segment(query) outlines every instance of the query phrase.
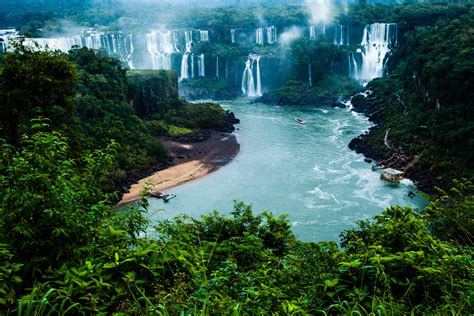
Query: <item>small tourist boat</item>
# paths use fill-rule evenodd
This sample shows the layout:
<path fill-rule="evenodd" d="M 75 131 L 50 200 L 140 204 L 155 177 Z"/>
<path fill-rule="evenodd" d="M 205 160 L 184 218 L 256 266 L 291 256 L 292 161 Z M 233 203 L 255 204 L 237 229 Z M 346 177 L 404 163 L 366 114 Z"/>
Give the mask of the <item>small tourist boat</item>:
<path fill-rule="evenodd" d="M 298 124 L 302 124 L 303 125 L 307 123 L 303 120 L 304 119 L 299 118 L 295 118 L 295 120 Z"/>
<path fill-rule="evenodd" d="M 155 193 L 151 193 L 150 196 L 160 199 L 164 197 L 165 195 L 166 194 L 160 191 L 159 191 Z"/>
<path fill-rule="evenodd" d="M 172 199 L 176 197 L 176 194 L 172 193 L 167 193 L 169 194 L 165 194 L 163 197 L 163 199 L 166 203 L 167 202 Z"/>
<path fill-rule="evenodd" d="M 386 168 L 382 170 L 382 173 L 380 177 L 381 179 L 386 181 L 398 183 L 399 182 L 404 178 L 404 173 L 405 172 L 390 168 Z"/>

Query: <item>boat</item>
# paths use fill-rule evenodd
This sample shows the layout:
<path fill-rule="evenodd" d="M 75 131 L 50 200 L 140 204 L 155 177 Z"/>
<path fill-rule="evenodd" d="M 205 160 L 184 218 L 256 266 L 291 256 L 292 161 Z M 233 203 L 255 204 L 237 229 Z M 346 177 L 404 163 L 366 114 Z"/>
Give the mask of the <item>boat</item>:
<path fill-rule="evenodd" d="M 295 118 L 295 120 L 298 124 L 302 124 L 303 125 L 307 123 L 303 120 L 304 119 L 299 118 Z"/>
<path fill-rule="evenodd" d="M 159 191 L 155 193 L 151 193 L 150 196 L 160 199 L 164 197 L 165 195 L 166 194 L 160 191 Z"/>
<path fill-rule="evenodd" d="M 399 182 L 404 178 L 404 172 L 402 171 L 390 168 L 386 168 L 382 170 L 382 173 L 380 177 L 381 179 L 386 181 L 398 183 Z"/>
<path fill-rule="evenodd" d="M 165 194 L 163 197 L 163 199 L 166 203 L 167 202 L 172 199 L 176 197 L 176 194 L 172 193 L 167 193 L 169 194 Z"/>

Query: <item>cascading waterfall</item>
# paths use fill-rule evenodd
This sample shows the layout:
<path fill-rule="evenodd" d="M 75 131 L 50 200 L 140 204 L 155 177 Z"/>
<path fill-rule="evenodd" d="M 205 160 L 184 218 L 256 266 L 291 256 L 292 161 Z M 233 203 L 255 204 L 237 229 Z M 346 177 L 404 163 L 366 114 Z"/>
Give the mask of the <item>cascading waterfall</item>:
<path fill-rule="evenodd" d="M 216 76 L 217 80 L 219 80 L 219 76 L 220 78 L 219 73 L 219 56 L 217 56 L 216 59 Z"/>
<path fill-rule="evenodd" d="M 325 25 L 310 25 L 309 29 L 310 35 L 309 33 L 310 39 L 311 40 L 325 40 L 326 36 L 326 29 Z"/>
<path fill-rule="evenodd" d="M 342 45 L 340 46 L 344 45 L 344 37 L 343 35 L 344 31 L 343 33 L 344 27 L 341 25 L 339 25 L 340 33 L 339 45 Z"/>
<path fill-rule="evenodd" d="M 183 53 L 181 65 L 181 73 L 180 80 L 189 79 L 189 64 L 188 66 L 189 55 L 191 52 L 193 42 L 192 39 L 192 31 L 188 30 L 189 31 L 185 31 L 185 52 Z M 192 67 L 193 69 L 193 64 Z"/>
<path fill-rule="evenodd" d="M 315 40 L 316 38 L 316 32 L 315 27 L 314 25 L 310 25 L 310 38 L 311 40 Z"/>
<path fill-rule="evenodd" d="M 259 97 L 263 95 L 262 92 L 261 76 L 260 67 L 260 56 L 256 56 L 256 70 L 257 84 L 256 95 Z"/>
<path fill-rule="evenodd" d="M 194 57 L 195 57 L 193 53 L 191 56 L 191 78 L 195 78 L 195 62 Z"/>
<path fill-rule="evenodd" d="M 375 23 L 366 26 L 365 28 L 361 45 L 364 50 L 358 49 L 357 53 L 361 55 L 362 66 L 357 65 L 354 55 L 350 62 L 353 70 L 352 77 L 359 80 L 368 81 L 382 76 L 383 74 L 384 64 L 385 58 L 392 48 L 397 42 L 397 25 L 393 23 Z"/>
<path fill-rule="evenodd" d="M 352 52 L 351 51 L 348 55 L 349 71 L 349 77 L 358 80 L 360 80 L 358 65 L 355 59 L 355 54 Z"/>
<path fill-rule="evenodd" d="M 256 31 L 256 43 L 259 45 L 263 45 L 264 43 L 263 32 L 263 28 L 258 28 Z"/>
<path fill-rule="evenodd" d="M 31 38 L 25 39 L 25 43 L 27 47 L 34 49 L 43 50 L 47 49 L 54 50 L 59 50 L 66 53 L 70 51 L 73 46 L 83 47 L 82 42 L 80 35 L 75 37 L 69 37 L 47 38 Z"/>
<path fill-rule="evenodd" d="M 172 32 L 170 31 L 160 32 L 162 31 L 152 31 L 146 35 L 147 45 L 147 49 L 152 61 L 152 65 L 153 69 L 171 70 L 172 66 L 171 61 L 171 55 L 177 52 L 174 45 L 173 41 Z"/>
<path fill-rule="evenodd" d="M 257 55 L 251 54 L 246 62 L 246 66 L 243 73 L 241 87 L 243 94 L 247 96 L 252 98 L 256 97 L 260 97 L 263 95 L 262 92 L 261 71 L 260 68 L 260 59 L 261 57 Z M 255 87 L 254 72 L 254 67 L 255 65 L 256 77 L 256 85 Z"/>
<path fill-rule="evenodd" d="M 349 25 L 347 25 L 346 28 L 346 45 L 350 45 L 350 32 Z"/>
<path fill-rule="evenodd" d="M 235 29 L 231 29 L 230 31 L 231 35 L 231 43 L 236 43 L 236 31 Z"/>
<path fill-rule="evenodd" d="M 203 77 L 205 77 L 205 56 L 206 55 L 202 54 L 199 56 L 198 63 L 198 76 Z"/>
<path fill-rule="evenodd" d="M 200 41 L 209 41 L 209 31 L 207 30 L 201 30 L 199 31 L 200 37 Z"/>
<path fill-rule="evenodd" d="M 313 86 L 312 81 L 312 69 L 311 64 L 308 64 L 308 78 L 309 86 L 311 87 Z"/>
<path fill-rule="evenodd" d="M 267 38 L 268 45 L 269 44 L 274 44 L 276 41 L 277 43 L 277 30 L 275 26 L 271 26 L 266 28 Z"/>
<path fill-rule="evenodd" d="M 19 33 L 14 29 L 3 29 L 5 30 L 0 30 L 0 53 L 2 53 L 8 51 L 9 46 L 9 42 L 10 40 L 19 36 Z"/>
<path fill-rule="evenodd" d="M 347 25 L 342 25 L 338 24 L 340 25 L 334 27 L 334 39 L 333 41 L 334 45 L 338 45 L 340 46 L 345 45 L 349 45 L 349 26 Z"/>

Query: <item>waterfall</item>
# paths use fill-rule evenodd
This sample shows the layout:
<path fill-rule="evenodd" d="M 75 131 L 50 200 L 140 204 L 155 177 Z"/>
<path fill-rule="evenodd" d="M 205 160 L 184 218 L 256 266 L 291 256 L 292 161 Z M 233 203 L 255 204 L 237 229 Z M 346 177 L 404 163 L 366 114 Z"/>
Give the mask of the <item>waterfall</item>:
<path fill-rule="evenodd" d="M 343 33 L 344 27 L 341 25 L 339 25 L 340 33 L 339 45 L 344 45 L 344 40 Z"/>
<path fill-rule="evenodd" d="M 256 31 L 256 43 L 259 45 L 263 45 L 264 43 L 263 34 L 263 30 L 262 28 L 258 28 Z"/>
<path fill-rule="evenodd" d="M 171 62 L 171 55 L 177 51 L 173 42 L 173 37 L 171 31 L 167 31 L 163 32 L 159 31 L 152 31 L 146 35 L 147 49 L 152 61 L 152 65 L 153 69 L 158 69 L 171 70 L 172 67 Z"/>
<path fill-rule="evenodd" d="M 181 71 L 180 80 L 189 79 L 189 64 L 188 66 L 189 55 L 191 52 L 193 42 L 192 41 L 192 31 L 188 30 L 190 31 L 185 31 L 185 52 L 183 53 L 181 65 Z M 193 64 L 191 67 L 193 68 Z M 191 76 L 194 77 L 194 75 Z"/>
<path fill-rule="evenodd" d="M 243 94 L 248 96 L 251 97 L 255 97 L 255 91 L 253 75 L 252 68 L 252 64 L 253 64 L 250 58 L 246 61 L 246 66 L 243 74 L 242 81 L 242 90 Z"/>
<path fill-rule="evenodd" d="M 334 45 L 338 45 L 338 30 L 339 28 L 335 26 L 334 29 L 334 36 L 333 43 Z"/>
<path fill-rule="evenodd" d="M 346 28 L 346 45 L 350 45 L 350 38 L 349 25 L 347 25 Z"/>
<path fill-rule="evenodd" d="M 218 81 L 219 79 L 219 56 L 217 56 L 216 59 L 216 77 Z"/>
<path fill-rule="evenodd" d="M 231 43 L 236 43 L 236 31 L 235 29 L 231 29 Z"/>
<path fill-rule="evenodd" d="M 316 32 L 315 27 L 316 26 L 312 25 L 310 27 L 310 38 L 311 40 L 315 40 L 316 38 Z"/>
<path fill-rule="evenodd" d="M 251 54 L 246 62 L 246 66 L 243 73 L 241 87 L 243 94 L 247 96 L 252 98 L 256 97 L 260 97 L 263 95 L 262 92 L 261 74 L 260 65 L 260 59 L 261 57 L 257 55 Z M 256 85 L 255 87 L 254 72 L 254 65 L 256 69 Z"/>
<path fill-rule="evenodd" d="M 199 56 L 198 63 L 198 76 L 205 77 L 205 58 L 204 54 L 202 54 Z"/>
<path fill-rule="evenodd" d="M 195 57 L 193 53 L 191 56 L 191 78 L 195 78 L 195 64 L 194 57 Z"/>
<path fill-rule="evenodd" d="M 312 69 L 311 64 L 308 64 L 308 71 L 309 85 L 310 87 L 314 86 L 312 84 Z"/>
<path fill-rule="evenodd" d="M 353 56 L 350 62 L 357 65 L 351 69 L 358 71 L 352 73 L 352 77 L 359 80 L 368 81 L 383 76 L 384 62 L 385 58 L 392 48 L 397 42 L 397 25 L 392 23 L 375 23 L 366 26 L 364 30 L 363 37 L 361 44 L 364 50 L 358 49 L 357 53 L 361 55 L 362 63 L 360 67 Z"/>
<path fill-rule="evenodd" d="M 200 41 L 209 41 L 209 31 L 205 30 L 201 30 L 199 31 L 200 35 Z"/>
<path fill-rule="evenodd" d="M 256 96 L 260 97 L 261 96 L 263 95 L 262 92 L 261 76 L 260 67 L 260 56 L 256 56 L 256 69 L 257 83 Z"/>
<path fill-rule="evenodd" d="M 133 35 L 131 34 L 130 33 L 128 37 L 129 43 L 129 49 L 127 58 L 128 64 L 129 69 L 135 69 L 134 66 L 133 61 L 133 57 L 135 49 L 134 47 L 133 40 Z"/>
<path fill-rule="evenodd" d="M 226 59 L 226 63 L 225 76 L 227 80 L 229 76 L 229 61 L 227 57 Z"/>
<path fill-rule="evenodd" d="M 9 46 L 9 42 L 10 40 L 19 36 L 19 33 L 14 29 L 3 29 L 5 30 L 0 30 L 0 53 L 2 53 L 8 51 Z"/>
<path fill-rule="evenodd" d="M 267 38 L 268 45 L 269 44 L 274 44 L 277 40 L 277 31 L 275 26 L 271 26 L 266 28 Z"/>
<path fill-rule="evenodd" d="M 47 49 L 54 50 L 58 50 L 67 53 L 74 46 L 82 47 L 82 41 L 80 35 L 75 37 L 69 37 L 47 38 L 31 38 L 25 39 L 26 46 L 34 49 L 43 50 Z"/>

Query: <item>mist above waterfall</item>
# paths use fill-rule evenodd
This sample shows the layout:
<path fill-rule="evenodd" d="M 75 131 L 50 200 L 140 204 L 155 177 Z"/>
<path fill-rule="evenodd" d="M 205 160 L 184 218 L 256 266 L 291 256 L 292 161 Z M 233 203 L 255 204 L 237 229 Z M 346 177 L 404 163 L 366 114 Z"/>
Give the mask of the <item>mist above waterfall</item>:
<path fill-rule="evenodd" d="M 305 6 L 308 11 L 310 15 L 310 24 L 327 24 L 331 23 L 334 17 L 334 10 L 330 0 L 305 0 Z"/>
<path fill-rule="evenodd" d="M 294 41 L 299 38 L 303 36 L 303 29 L 293 26 L 282 33 L 279 38 L 280 45 L 283 47 L 287 47 Z"/>

